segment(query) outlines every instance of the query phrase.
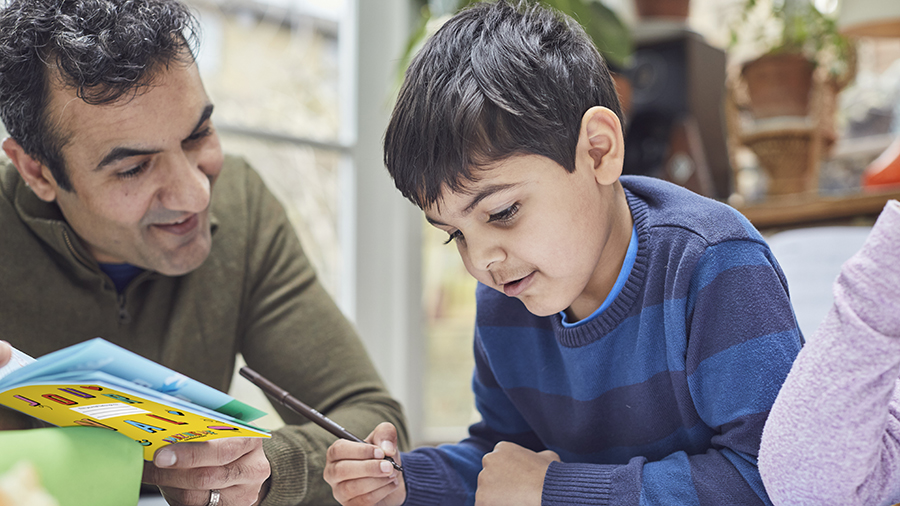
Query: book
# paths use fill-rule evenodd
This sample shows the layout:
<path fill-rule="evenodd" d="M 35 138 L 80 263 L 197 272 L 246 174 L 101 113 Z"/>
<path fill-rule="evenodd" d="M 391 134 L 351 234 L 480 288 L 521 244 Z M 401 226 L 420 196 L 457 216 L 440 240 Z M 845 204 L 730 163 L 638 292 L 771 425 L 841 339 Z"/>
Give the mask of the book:
<path fill-rule="evenodd" d="M 124 434 L 143 446 L 144 460 L 151 461 L 158 448 L 179 442 L 211 440 L 232 437 L 270 437 L 269 431 L 248 424 L 266 413 L 213 388 L 113 344 L 101 338 L 95 338 L 34 359 L 16 350 L 9 365 L 0 370 L 0 404 L 57 426 L 78 426 L 99 427 Z"/>

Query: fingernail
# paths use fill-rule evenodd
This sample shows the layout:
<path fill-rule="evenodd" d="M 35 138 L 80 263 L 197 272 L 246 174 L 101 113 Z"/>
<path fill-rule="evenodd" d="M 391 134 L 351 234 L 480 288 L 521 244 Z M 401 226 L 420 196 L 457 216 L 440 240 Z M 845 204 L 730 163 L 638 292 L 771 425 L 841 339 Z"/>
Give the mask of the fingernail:
<path fill-rule="evenodd" d="M 176 462 L 176 455 L 174 451 L 167 449 L 161 449 L 156 455 L 154 460 L 157 467 L 169 467 L 173 466 Z"/>
<path fill-rule="evenodd" d="M 390 463 L 386 461 L 382 461 L 380 464 L 380 469 L 381 469 L 383 473 L 389 473 L 393 471 L 393 467 Z"/>
<path fill-rule="evenodd" d="M 382 459 L 386 456 L 385 455 L 384 451 L 380 448 L 376 447 L 374 451 L 374 455 L 376 459 Z"/>
<path fill-rule="evenodd" d="M 386 455 L 391 455 L 394 453 L 394 445 L 389 441 L 382 441 L 381 446 Z"/>

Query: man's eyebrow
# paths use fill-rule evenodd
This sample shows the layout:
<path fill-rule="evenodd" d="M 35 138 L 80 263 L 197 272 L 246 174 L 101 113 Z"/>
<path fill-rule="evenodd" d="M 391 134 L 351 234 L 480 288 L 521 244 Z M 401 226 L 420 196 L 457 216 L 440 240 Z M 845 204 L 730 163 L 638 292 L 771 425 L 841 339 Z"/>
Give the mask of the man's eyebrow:
<path fill-rule="evenodd" d="M 158 153 L 162 150 L 146 150 L 123 147 L 118 147 L 111 150 L 100 162 L 94 170 L 100 170 L 107 166 L 120 160 L 134 156 L 150 155 Z M 191 135 L 194 135 L 211 116 L 214 106 L 209 103 L 204 109 L 196 125 L 192 131 Z"/>
<path fill-rule="evenodd" d="M 93 170 L 98 171 L 111 164 L 120 160 L 134 156 L 149 155 L 158 153 L 162 150 L 146 150 L 122 147 L 117 147 L 110 151 Z"/>
<path fill-rule="evenodd" d="M 197 132 L 201 127 L 211 116 L 214 108 L 214 104 L 207 104 L 202 113 L 199 120 L 193 130 L 191 135 Z"/>

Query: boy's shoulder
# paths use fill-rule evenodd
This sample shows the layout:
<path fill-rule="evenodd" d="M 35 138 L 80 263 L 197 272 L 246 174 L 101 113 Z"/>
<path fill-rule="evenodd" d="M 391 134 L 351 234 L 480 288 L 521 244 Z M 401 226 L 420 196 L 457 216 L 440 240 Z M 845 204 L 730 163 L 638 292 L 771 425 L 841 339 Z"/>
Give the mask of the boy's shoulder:
<path fill-rule="evenodd" d="M 628 203 L 636 222 L 643 220 L 648 228 L 664 228 L 691 233 L 711 245 L 732 240 L 748 240 L 756 242 L 763 242 L 762 237 L 747 219 L 734 208 L 724 203 L 702 196 L 675 184 L 653 177 L 622 175 L 620 180 L 628 198 Z"/>

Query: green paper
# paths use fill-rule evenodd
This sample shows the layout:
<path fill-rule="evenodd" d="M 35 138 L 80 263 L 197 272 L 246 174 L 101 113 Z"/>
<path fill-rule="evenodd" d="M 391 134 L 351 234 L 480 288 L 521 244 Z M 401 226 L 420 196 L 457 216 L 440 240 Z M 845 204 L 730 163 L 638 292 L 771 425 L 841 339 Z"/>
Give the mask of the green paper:
<path fill-rule="evenodd" d="M 130 506 L 138 503 L 143 464 L 142 447 L 134 441 L 118 433 L 95 427 L 56 427 L 28 430 L 0 431 L 0 475 L 4 475 L 17 464 L 24 461 L 33 465 L 39 476 L 40 484 L 58 501 L 60 506 Z"/>

